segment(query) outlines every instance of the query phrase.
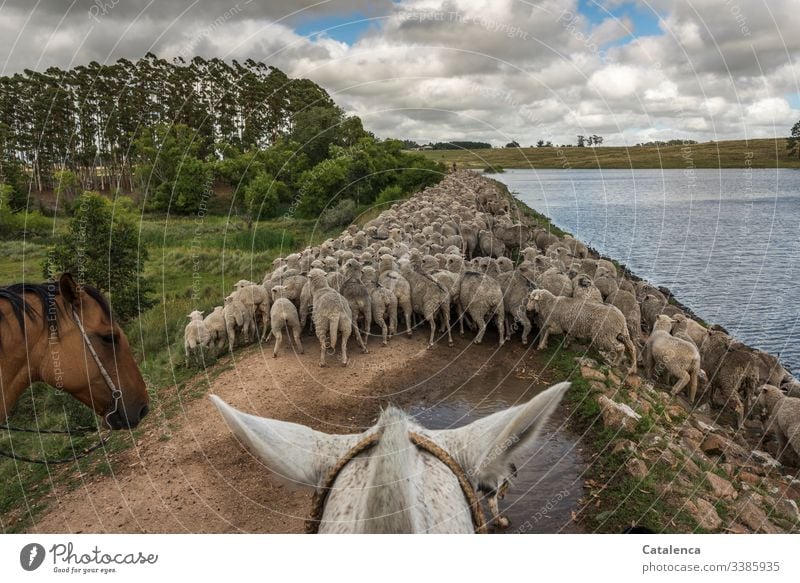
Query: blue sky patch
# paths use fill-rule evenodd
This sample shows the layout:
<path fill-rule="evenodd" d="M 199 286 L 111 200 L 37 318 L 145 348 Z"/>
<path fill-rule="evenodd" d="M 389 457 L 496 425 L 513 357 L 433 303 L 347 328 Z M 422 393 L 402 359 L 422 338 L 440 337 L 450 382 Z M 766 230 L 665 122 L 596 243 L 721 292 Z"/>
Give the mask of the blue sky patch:
<path fill-rule="evenodd" d="M 356 11 L 348 14 L 335 14 L 309 20 L 301 23 L 294 27 L 296 33 L 303 36 L 314 36 L 322 34 L 350 45 L 354 44 L 365 32 L 371 26 L 375 26 L 381 21 L 372 19 L 361 12 Z"/>
<path fill-rule="evenodd" d="M 602 0 L 579 0 L 578 6 L 579 10 L 591 23 L 596 25 L 609 18 L 614 17 L 621 19 L 626 16 L 633 22 L 634 30 L 632 37 L 624 38 L 614 43 L 610 43 L 609 46 L 616 46 L 628 43 L 634 37 L 659 35 L 663 33 L 659 27 L 659 15 L 645 6 L 633 3 L 624 3 L 611 9 L 605 9 Z"/>

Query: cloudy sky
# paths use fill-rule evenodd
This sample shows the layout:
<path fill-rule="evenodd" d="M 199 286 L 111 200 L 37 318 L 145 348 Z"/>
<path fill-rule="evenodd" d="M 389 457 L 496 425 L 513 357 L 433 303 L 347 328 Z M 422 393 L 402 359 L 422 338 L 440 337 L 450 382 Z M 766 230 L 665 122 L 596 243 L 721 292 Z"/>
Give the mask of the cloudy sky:
<path fill-rule="evenodd" d="M 104 63 L 122 57 L 133 59 L 151 51 L 163 57 L 195 56 L 261 60 L 279 67 L 292 76 L 309 78 L 326 88 L 345 109 L 362 117 L 365 126 L 381 137 L 399 137 L 420 140 L 474 139 L 503 144 L 513 139 L 526 146 L 541 138 L 558 143 L 575 142 L 575 134 L 600 134 L 610 146 L 656 139 L 689 138 L 700 140 L 785 136 L 800 114 L 800 10 L 795 0 L 219 0 L 0 0 L 0 68 L 3 74 L 52 66 L 68 67 L 94 60 Z"/>

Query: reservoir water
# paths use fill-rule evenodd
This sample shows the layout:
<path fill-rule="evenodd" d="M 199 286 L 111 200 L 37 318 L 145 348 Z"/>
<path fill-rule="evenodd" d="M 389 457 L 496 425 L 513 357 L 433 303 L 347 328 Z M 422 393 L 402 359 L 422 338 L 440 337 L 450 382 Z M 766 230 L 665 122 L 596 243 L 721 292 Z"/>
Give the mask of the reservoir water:
<path fill-rule="evenodd" d="M 800 171 L 788 169 L 692 169 L 680 170 L 511 170 L 492 176 L 505 183 L 520 200 L 551 218 L 554 223 L 604 254 L 623 263 L 637 275 L 669 290 L 706 322 L 720 324 L 741 341 L 780 356 L 784 364 L 796 374 L 800 373 L 800 295 L 797 287 L 800 280 Z"/>

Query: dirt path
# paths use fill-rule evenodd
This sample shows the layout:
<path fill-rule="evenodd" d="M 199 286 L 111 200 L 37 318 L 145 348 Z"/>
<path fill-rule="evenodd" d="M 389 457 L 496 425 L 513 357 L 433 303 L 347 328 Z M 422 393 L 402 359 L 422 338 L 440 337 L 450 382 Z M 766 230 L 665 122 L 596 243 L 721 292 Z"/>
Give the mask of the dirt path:
<path fill-rule="evenodd" d="M 181 411 L 167 422 L 156 410 L 146 422 L 144 435 L 131 449 L 113 456 L 114 476 L 93 476 L 71 491 L 64 487 L 49 496 L 47 512 L 38 518 L 31 532 L 138 532 L 157 533 L 300 532 L 310 507 L 310 495 L 272 482 L 264 467 L 238 444 L 207 397 L 189 401 Z M 398 337 L 391 340 L 388 349 L 373 341 L 369 356 L 353 350 L 350 366 L 343 368 L 330 356 L 328 368 L 317 367 L 318 352 L 312 338 L 306 338 L 307 355 L 285 354 L 273 361 L 270 349 L 251 349 L 236 355 L 235 365 L 212 381 L 212 391 L 238 408 L 255 414 L 298 422 L 333 433 L 359 432 L 374 422 L 380 407 L 391 401 L 402 405 L 424 399 L 440 374 L 464 382 L 489 367 L 496 371 L 535 366 L 535 357 L 521 346 L 507 346 L 498 353 L 490 339 L 479 347 L 457 337 L 455 348 L 439 345 L 432 350 L 425 350 L 425 335 L 418 332 L 412 338 Z"/>

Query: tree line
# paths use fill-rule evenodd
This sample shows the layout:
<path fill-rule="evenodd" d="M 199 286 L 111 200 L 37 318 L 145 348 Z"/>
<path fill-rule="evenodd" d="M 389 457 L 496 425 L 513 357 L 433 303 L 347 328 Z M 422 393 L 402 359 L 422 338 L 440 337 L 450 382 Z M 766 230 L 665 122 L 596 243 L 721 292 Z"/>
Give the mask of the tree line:
<path fill-rule="evenodd" d="M 186 63 L 181 57 L 171 62 L 149 53 L 138 61 L 122 59 L 110 64 L 91 63 L 66 70 L 52 67 L 43 72 L 29 70 L 0 78 L 0 173 L 6 182 L 18 180 L 20 166 L 27 170 L 35 190 L 55 188 L 59 170 L 73 171 L 84 189 L 134 189 L 134 170 L 139 153 L 137 142 L 145 136 L 154 137 L 155 129 L 161 125 L 184 125 L 191 129 L 196 150 L 201 158 L 221 154 L 225 148 L 249 149 L 268 146 L 291 130 L 295 114 L 313 107 L 334 108 L 335 104 L 324 90 L 307 79 L 291 79 L 277 68 L 251 60 L 243 62 L 196 57 Z"/>

